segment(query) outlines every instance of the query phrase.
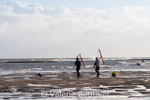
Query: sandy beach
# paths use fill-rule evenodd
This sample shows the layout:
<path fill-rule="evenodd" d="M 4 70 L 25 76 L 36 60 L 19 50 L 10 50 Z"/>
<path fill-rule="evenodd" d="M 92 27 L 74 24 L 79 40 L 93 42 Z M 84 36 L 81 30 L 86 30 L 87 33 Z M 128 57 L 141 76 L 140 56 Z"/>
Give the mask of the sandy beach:
<path fill-rule="evenodd" d="M 42 77 L 39 77 L 36 72 L 31 72 L 21 73 L 2 75 L 0 77 L 0 98 L 3 99 L 45 99 L 57 99 L 61 97 L 62 98 L 67 98 L 74 97 L 74 99 L 79 98 L 97 98 L 96 100 L 99 98 L 103 98 L 104 99 L 119 96 L 124 98 L 127 99 L 138 98 L 136 99 L 142 98 L 146 98 L 150 96 L 150 80 L 149 75 L 150 77 L 150 73 L 149 71 L 145 72 L 141 71 L 127 71 L 129 72 L 123 71 L 119 72 L 118 76 L 116 78 L 112 78 L 111 76 L 111 72 L 109 71 L 102 71 L 99 78 L 97 78 L 95 72 L 81 72 L 82 77 L 78 79 L 76 76 L 76 72 L 62 72 L 58 73 L 52 72 L 42 72 Z M 63 96 L 59 94 L 63 92 Z M 92 93 L 90 95 L 86 95 L 90 93 Z"/>
<path fill-rule="evenodd" d="M 0 76 L 0 100 L 150 100 L 150 32 L 150 0 L 0 0 Z"/>

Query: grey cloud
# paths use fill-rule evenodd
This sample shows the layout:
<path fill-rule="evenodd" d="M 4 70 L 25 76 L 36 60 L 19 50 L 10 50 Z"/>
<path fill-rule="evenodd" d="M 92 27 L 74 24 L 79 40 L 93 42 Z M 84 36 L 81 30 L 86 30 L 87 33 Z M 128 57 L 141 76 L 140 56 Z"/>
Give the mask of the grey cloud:
<path fill-rule="evenodd" d="M 6 5 L 0 5 L 1 10 L 0 15 L 0 44 L 2 51 L 0 54 L 4 57 L 66 57 L 71 57 L 78 53 L 82 53 L 88 56 L 96 56 L 96 49 L 101 48 L 104 52 L 104 56 L 135 56 L 127 50 L 126 54 L 121 52 L 126 50 L 123 49 L 127 48 L 133 51 L 138 48 L 137 44 L 141 44 L 139 46 L 143 47 L 142 45 L 146 44 L 150 41 L 148 37 L 150 31 L 148 26 L 150 25 L 150 20 L 148 15 L 139 15 L 139 14 L 143 8 L 139 9 L 127 7 L 115 9 L 112 9 L 108 11 L 99 9 L 87 8 L 69 8 L 65 7 L 53 8 L 49 7 L 49 8 L 38 5 L 33 5 L 25 3 L 20 2 L 10 2 Z M 146 46 L 147 50 L 150 49 Z M 18 52 L 17 56 L 16 55 L 17 51 Z M 144 41 L 143 43 L 142 38 Z M 141 41 L 138 40 L 141 39 Z"/>

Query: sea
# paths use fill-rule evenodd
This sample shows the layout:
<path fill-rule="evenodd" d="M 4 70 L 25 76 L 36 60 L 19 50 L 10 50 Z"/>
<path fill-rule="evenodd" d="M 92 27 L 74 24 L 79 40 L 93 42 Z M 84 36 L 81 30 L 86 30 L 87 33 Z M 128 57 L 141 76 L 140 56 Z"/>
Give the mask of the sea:
<path fill-rule="evenodd" d="M 75 63 L 75 58 L 38 58 L 34 59 L 36 58 L 31 58 L 29 59 L 0 59 L 0 75 L 13 73 L 30 72 L 71 72 L 73 71 L 74 61 Z M 100 71 L 150 71 L 150 58 L 138 58 L 133 57 L 135 58 L 104 58 L 104 65 L 100 65 Z M 83 58 L 84 62 L 86 66 L 87 67 L 81 67 L 81 71 L 93 71 L 93 69 L 95 58 Z M 144 61 L 141 60 L 144 59 Z"/>

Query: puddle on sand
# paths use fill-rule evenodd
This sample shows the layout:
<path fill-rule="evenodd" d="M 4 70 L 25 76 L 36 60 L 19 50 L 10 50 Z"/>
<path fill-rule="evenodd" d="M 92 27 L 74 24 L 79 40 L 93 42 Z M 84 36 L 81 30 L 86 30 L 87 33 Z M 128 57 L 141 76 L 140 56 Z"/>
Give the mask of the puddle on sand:
<path fill-rule="evenodd" d="M 13 100 L 13 99 L 18 100 L 16 99 L 22 100 L 26 99 L 30 100 L 34 99 L 41 100 L 45 100 L 43 98 L 47 99 L 48 98 L 52 100 L 57 100 L 59 98 L 59 99 L 60 100 L 65 98 L 65 100 L 78 100 L 83 99 L 87 100 L 91 98 L 93 99 L 91 100 L 97 100 L 101 99 L 108 100 L 117 100 L 117 98 L 119 98 L 118 100 L 133 100 L 139 98 L 137 97 L 145 98 L 150 95 L 148 94 L 139 93 L 141 92 L 136 90 L 145 90 L 146 92 L 150 92 L 150 90 L 145 87 L 142 85 L 136 85 L 135 84 L 136 88 L 130 89 L 126 89 L 114 88 L 112 89 L 110 88 L 115 86 L 105 86 L 101 85 L 100 86 L 90 87 L 76 88 L 69 88 L 55 89 L 45 90 L 41 90 L 41 92 L 37 92 L 32 93 L 28 92 L 16 92 L 17 90 L 13 86 L 11 87 L 13 92 L 11 93 L 0 93 L 0 98 L 4 98 L 7 99 L 11 98 Z M 49 92 L 58 93 L 74 93 L 70 96 L 74 98 L 70 98 L 69 96 L 66 98 L 67 95 L 64 96 L 64 97 L 60 98 L 55 94 L 56 96 L 53 97 L 48 94 L 49 95 L 41 94 L 44 93 L 51 93 Z M 28 86 L 47 87 L 52 86 L 48 84 L 43 85 L 41 84 L 28 84 Z M 117 87 L 124 87 L 124 85 L 119 85 L 121 86 L 116 86 Z M 100 93 L 98 94 L 89 94 L 91 93 Z M 42 99 L 37 99 L 40 98 Z"/>

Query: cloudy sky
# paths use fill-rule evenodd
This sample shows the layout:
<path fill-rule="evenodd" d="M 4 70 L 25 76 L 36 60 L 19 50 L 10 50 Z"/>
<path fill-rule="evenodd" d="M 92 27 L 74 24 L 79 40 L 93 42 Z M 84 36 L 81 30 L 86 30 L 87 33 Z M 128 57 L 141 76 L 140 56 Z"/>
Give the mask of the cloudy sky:
<path fill-rule="evenodd" d="M 66 57 L 76 57 L 77 54 L 81 53 L 83 57 L 95 57 L 97 54 L 97 49 L 100 48 L 104 57 L 150 57 L 150 0 L 0 0 L 0 58 L 37 58 Z"/>

